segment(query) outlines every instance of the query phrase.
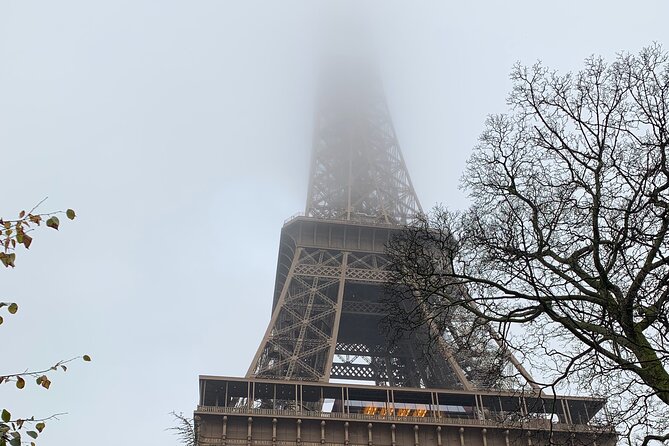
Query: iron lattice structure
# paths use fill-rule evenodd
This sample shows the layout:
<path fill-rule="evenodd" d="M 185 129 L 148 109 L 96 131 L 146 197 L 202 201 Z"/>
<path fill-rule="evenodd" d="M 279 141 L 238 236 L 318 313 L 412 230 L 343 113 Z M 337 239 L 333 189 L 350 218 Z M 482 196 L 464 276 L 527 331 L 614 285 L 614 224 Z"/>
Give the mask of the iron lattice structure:
<path fill-rule="evenodd" d="M 520 364 L 496 345 L 496 334 L 486 327 L 475 333 L 465 330 L 473 322 L 456 310 L 438 324 L 417 329 L 412 336 L 390 341 L 381 323 L 387 313 L 385 284 L 391 279 L 385 246 L 421 209 L 398 144 L 382 91 L 374 77 L 359 72 L 327 77 L 317 108 L 309 188 L 305 214 L 291 219 L 282 227 L 271 320 L 245 378 L 200 376 L 200 399 L 194 416 L 197 446 L 511 446 L 527 446 L 557 444 L 614 446 L 617 437 L 610 425 L 600 425 L 598 415 L 606 402 L 600 398 L 575 398 L 547 395 L 526 385 L 532 381 Z"/>
<path fill-rule="evenodd" d="M 344 76 L 328 80 L 317 106 L 316 125 L 306 211 L 306 215 L 316 218 L 394 224 L 407 224 L 421 209 L 403 159 L 380 84 L 373 76 L 360 74 L 354 79 Z"/>
<path fill-rule="evenodd" d="M 385 253 L 385 243 L 422 211 L 399 146 L 379 80 L 358 70 L 354 76 L 350 74 L 327 78 L 317 108 L 309 187 L 305 214 L 286 223 L 282 230 L 272 318 L 246 377 L 327 382 L 331 379 L 346 379 L 392 386 L 474 389 L 477 385 L 486 387 L 498 384 L 480 371 L 490 369 L 489 361 L 495 351 L 493 342 L 485 342 L 481 350 L 455 345 L 459 339 L 457 324 L 447 324 L 444 339 L 426 351 L 429 335 L 426 328 L 411 337 L 390 342 L 380 323 L 386 315 L 384 304 L 389 265 Z M 516 366 L 517 376 L 528 378 L 527 373 L 510 356 L 504 365 Z"/>

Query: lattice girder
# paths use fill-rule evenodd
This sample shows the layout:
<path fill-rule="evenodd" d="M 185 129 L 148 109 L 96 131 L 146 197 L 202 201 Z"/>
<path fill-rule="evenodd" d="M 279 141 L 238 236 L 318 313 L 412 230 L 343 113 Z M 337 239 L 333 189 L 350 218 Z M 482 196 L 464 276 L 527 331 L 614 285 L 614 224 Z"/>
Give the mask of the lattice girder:
<path fill-rule="evenodd" d="M 298 248 L 294 253 L 293 263 L 263 342 L 256 355 L 251 372 L 254 376 L 272 378 L 298 378 L 319 381 L 325 378 L 330 356 L 330 347 L 336 334 L 336 321 L 340 311 L 341 292 L 346 254 L 329 250 L 306 248 Z M 339 271 L 339 278 L 331 278 L 318 273 L 323 268 L 334 268 Z M 310 274 L 300 273 L 296 271 L 302 266 L 311 266 L 318 269 Z"/>
<path fill-rule="evenodd" d="M 431 377 L 437 376 L 437 372 L 428 370 L 431 366 L 418 358 L 418 346 L 407 346 L 393 350 L 381 332 L 379 322 L 386 313 L 381 299 L 389 261 L 382 252 L 334 249 L 331 243 L 349 243 L 340 238 L 328 239 L 327 247 L 301 246 L 298 239 L 285 250 L 293 255 L 280 292 L 268 330 L 249 371 L 249 376 L 271 378 L 322 381 L 337 377 L 356 377 L 382 384 L 406 386 L 429 382 Z M 377 238 L 376 232 L 357 228 L 344 229 L 344 233 L 356 235 L 358 246 L 377 246 L 361 239 L 362 234 Z M 433 381 L 433 385 L 445 384 L 459 386 L 451 375 L 440 381 Z M 347 339 L 352 337 L 358 351 L 346 351 Z M 368 362 L 350 367 L 346 365 L 354 355 L 356 360 L 363 360 Z M 448 369 L 443 363 L 441 368 Z"/>
<path fill-rule="evenodd" d="M 383 93 L 373 79 L 365 79 L 366 85 L 332 85 L 324 87 L 326 98 L 318 104 L 310 181 L 306 210 L 307 215 L 318 218 L 403 224 L 409 222 L 421 209 L 400 151 Z M 348 94 L 340 96 L 342 87 Z"/>
<path fill-rule="evenodd" d="M 422 210 L 411 182 L 389 114 L 382 90 L 374 76 L 352 77 L 329 79 L 321 93 L 321 100 L 317 106 L 308 195 L 304 217 L 297 217 L 286 223 L 282 232 L 271 321 L 247 374 L 252 377 L 325 381 L 332 377 L 355 376 L 376 382 L 402 386 L 451 387 L 469 389 L 489 382 L 489 377 L 475 372 L 494 342 L 471 350 L 471 354 L 452 340 L 440 339 L 438 345 L 424 348 L 428 338 L 433 338 L 435 327 L 426 327 L 393 349 L 378 324 L 386 314 L 383 302 L 385 285 L 389 278 L 389 262 L 385 254 L 385 244 Z M 364 357 L 367 364 L 353 363 L 339 347 L 347 343 L 365 346 L 367 353 L 356 352 L 357 360 Z M 443 333 L 458 334 L 450 328 Z"/>

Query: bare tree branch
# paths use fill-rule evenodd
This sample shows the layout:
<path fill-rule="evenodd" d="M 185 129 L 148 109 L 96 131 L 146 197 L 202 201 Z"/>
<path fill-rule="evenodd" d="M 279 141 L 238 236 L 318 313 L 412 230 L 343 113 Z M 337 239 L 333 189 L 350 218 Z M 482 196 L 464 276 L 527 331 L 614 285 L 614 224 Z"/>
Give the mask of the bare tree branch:
<path fill-rule="evenodd" d="M 611 65 L 598 57 L 587 58 L 582 72 L 559 75 L 538 64 L 531 67 L 515 66 L 512 72 L 513 89 L 509 97 L 510 114 L 490 116 L 461 183 L 472 199 L 471 207 L 460 214 L 437 208 L 430 216 L 421 216 L 402 235 L 389 242 L 388 253 L 393 262 L 392 287 L 390 325 L 400 332 L 431 324 L 438 327 L 437 336 L 458 348 L 473 383 L 500 386 L 531 384 L 547 389 L 579 389 L 610 398 L 609 413 L 629 443 L 669 440 L 659 433 L 669 430 L 669 178 L 669 54 L 656 44 L 635 55 L 621 54 Z M 545 377 L 520 379 L 520 366 L 515 381 L 501 372 L 517 353 Z M 495 326 L 499 332 L 498 349 L 486 342 L 483 333 Z M 477 379 L 473 372 L 494 364 L 485 380 Z"/>

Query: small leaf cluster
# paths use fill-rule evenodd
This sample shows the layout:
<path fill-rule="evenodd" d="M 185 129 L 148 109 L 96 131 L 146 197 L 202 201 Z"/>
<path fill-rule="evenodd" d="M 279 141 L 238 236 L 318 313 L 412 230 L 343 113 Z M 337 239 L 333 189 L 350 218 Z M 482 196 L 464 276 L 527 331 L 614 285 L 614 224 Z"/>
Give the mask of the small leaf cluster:
<path fill-rule="evenodd" d="M 33 417 L 26 419 L 12 419 L 12 415 L 7 409 L 3 409 L 0 415 L 1 420 L 0 425 L 0 446 L 20 446 L 22 442 L 21 430 L 27 427 L 31 430 L 24 430 L 25 435 L 31 438 L 30 445 L 35 446 L 35 442 L 31 440 L 36 440 L 45 428 L 47 424 L 42 420 L 37 420 Z"/>
<path fill-rule="evenodd" d="M 56 416 L 38 420 L 33 417 L 13 419 L 9 410 L 3 409 L 1 415 L 2 422 L 0 422 L 0 446 L 17 446 L 21 444 L 21 434 L 23 429 L 25 434 L 35 440 L 45 427 L 45 421 Z M 72 358 L 68 360 L 62 360 L 45 370 L 28 371 L 0 376 L 0 384 L 14 382 L 17 389 L 23 389 L 26 385 L 26 378 L 34 378 L 37 386 L 48 390 L 52 383 L 48 376 L 48 373 L 61 370 L 65 373 L 68 369 L 66 364 L 80 359 L 86 362 L 90 362 L 91 358 L 88 354 L 83 356 Z M 31 446 L 35 445 L 34 441 L 30 441 Z M 25 430 L 28 426 L 31 430 Z"/>
<path fill-rule="evenodd" d="M 0 251 L 0 262 L 6 267 L 15 267 L 16 248 L 21 245 L 28 250 L 31 245 L 33 240 L 30 234 L 36 226 L 40 226 L 43 222 L 47 227 L 57 230 L 60 225 L 60 221 L 57 215 L 64 214 L 68 219 L 73 220 L 76 216 L 75 210 L 70 209 L 49 213 L 34 213 L 36 207 L 28 213 L 24 209 L 18 214 L 18 218 L 5 220 L 0 217 L 0 245 L 2 248 Z"/>
<path fill-rule="evenodd" d="M 35 440 L 45 427 L 45 420 L 57 417 L 53 416 L 46 419 L 24 418 L 12 419 L 10 411 L 4 408 L 1 413 L 0 432 L 0 446 L 17 446 L 21 444 L 21 435 L 22 431 L 28 436 Z M 48 373 L 61 370 L 65 373 L 68 369 L 66 364 L 80 359 L 86 362 L 90 362 L 91 358 L 88 354 L 83 356 L 72 358 L 68 360 L 62 360 L 45 370 L 28 371 L 0 376 L 0 384 L 14 382 L 17 389 L 23 389 L 26 385 L 26 378 L 34 378 L 37 386 L 48 390 L 52 383 L 48 376 Z M 31 446 L 35 445 L 34 441 L 30 441 Z M 32 430 L 25 430 L 29 427 Z"/>
<path fill-rule="evenodd" d="M 16 303 L 12 303 L 0 302 L 0 309 L 4 308 L 2 307 L 7 307 L 7 311 L 11 314 L 15 314 L 18 310 L 18 306 Z M 4 320 L 1 315 L 0 318 L 0 323 L 1 325 L 4 321 Z"/>

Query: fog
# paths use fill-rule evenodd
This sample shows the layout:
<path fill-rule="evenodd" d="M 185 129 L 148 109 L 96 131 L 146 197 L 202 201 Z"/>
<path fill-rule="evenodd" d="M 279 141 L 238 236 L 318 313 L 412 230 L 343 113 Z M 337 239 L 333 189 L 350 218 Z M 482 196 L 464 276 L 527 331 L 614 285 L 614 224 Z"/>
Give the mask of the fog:
<path fill-rule="evenodd" d="M 10 384 L 0 385 L 0 402 L 17 416 L 68 414 L 48 423 L 40 444 L 177 444 L 167 429 L 172 423 L 169 411 L 193 412 L 198 396 L 197 374 L 244 375 L 269 320 L 279 233 L 283 221 L 305 206 L 320 44 L 338 35 L 338 44 L 355 46 L 358 39 L 369 39 L 384 85 L 395 128 L 415 189 L 425 210 L 437 203 L 456 209 L 468 205 L 458 182 L 487 114 L 503 112 L 510 85 L 507 75 L 516 60 L 529 65 L 539 59 L 559 71 L 575 70 L 592 53 L 611 59 L 621 50 L 635 52 L 654 41 L 667 43 L 668 1 L 624 1 L 507 2 L 379 1 L 375 2 L 118 0 L 113 2 L 0 0 L 0 146 L 2 150 L 2 217 L 9 218 L 49 196 L 40 211 L 75 208 L 78 218 L 63 223 L 59 231 L 39 230 L 29 251 L 19 250 L 15 269 L 2 270 L 2 300 L 19 302 L 20 311 L 2 324 L 3 358 L 0 374 L 39 368 L 79 354 L 91 354 L 92 363 L 75 362 L 66 373 L 53 373 L 50 391 L 30 384 L 22 391 Z"/>

